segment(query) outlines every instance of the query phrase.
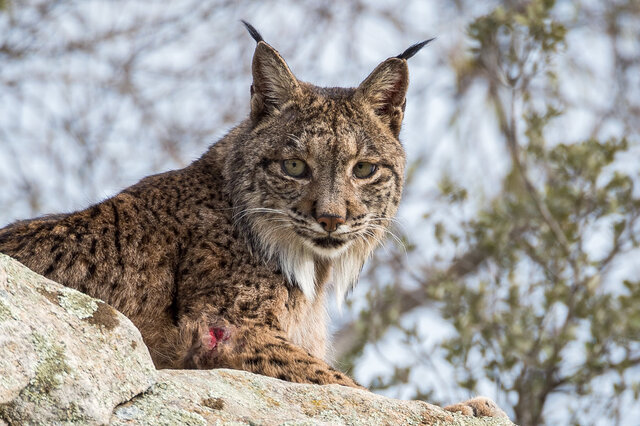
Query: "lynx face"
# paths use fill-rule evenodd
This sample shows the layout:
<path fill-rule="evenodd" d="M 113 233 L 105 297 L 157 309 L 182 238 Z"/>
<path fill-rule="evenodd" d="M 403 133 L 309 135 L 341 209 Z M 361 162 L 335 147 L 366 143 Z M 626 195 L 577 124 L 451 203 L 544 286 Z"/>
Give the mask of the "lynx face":
<path fill-rule="evenodd" d="M 356 280 L 365 260 L 382 240 L 392 217 L 396 212 L 402 191 L 405 155 L 398 138 L 403 114 L 408 77 L 406 59 L 391 58 L 379 65 L 358 88 L 320 88 L 297 80 L 278 53 L 263 41 L 259 40 L 253 62 L 253 83 L 251 93 L 251 132 L 233 147 L 227 168 L 234 205 L 234 221 L 249 232 L 254 247 L 264 257 L 277 259 L 288 280 L 298 285 L 310 301 L 314 298 L 320 265 L 332 265 L 332 278 L 339 302 Z"/>
<path fill-rule="evenodd" d="M 359 240 L 371 241 L 372 245 L 396 210 L 402 188 L 404 154 L 399 142 L 381 129 L 365 109 L 348 98 L 333 99 L 322 95 L 309 94 L 310 105 L 304 109 L 293 103 L 270 120 L 275 123 L 286 117 L 286 124 L 275 127 L 268 124 L 257 128 L 254 135 L 256 141 L 253 180 L 255 191 L 251 199 L 258 202 L 248 207 L 274 209 L 280 213 L 271 212 L 273 224 L 282 225 L 280 235 L 297 240 L 318 256 L 334 259 Z"/>

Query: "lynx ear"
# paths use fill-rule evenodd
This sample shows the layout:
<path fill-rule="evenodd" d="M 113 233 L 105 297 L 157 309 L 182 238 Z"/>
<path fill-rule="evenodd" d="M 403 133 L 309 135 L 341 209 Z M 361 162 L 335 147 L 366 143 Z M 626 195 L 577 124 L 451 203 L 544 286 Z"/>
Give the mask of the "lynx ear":
<path fill-rule="evenodd" d="M 406 103 L 405 97 L 409 81 L 407 60 L 434 39 L 430 39 L 413 45 L 398 56 L 384 60 L 360 85 L 356 91 L 356 96 L 373 108 L 375 112 L 390 128 L 393 134 L 398 137 L 400 130 Z"/>
<path fill-rule="evenodd" d="M 356 96 L 370 106 L 380 118 L 384 122 L 389 126 L 393 134 L 397 137 L 400 131 L 401 124 L 405 105 L 405 97 L 408 86 L 409 79 L 408 74 L 408 68 L 406 60 L 395 58 L 389 58 L 378 66 L 360 85 L 356 91 Z"/>
<path fill-rule="evenodd" d="M 243 21 L 252 36 L 258 43 L 254 53 L 252 65 L 253 82 L 251 88 L 251 117 L 256 120 L 273 109 L 278 109 L 291 98 L 295 91 L 299 90 L 299 84 L 297 79 L 292 73 L 284 60 L 277 51 L 265 42 L 260 34 L 249 24 Z"/>

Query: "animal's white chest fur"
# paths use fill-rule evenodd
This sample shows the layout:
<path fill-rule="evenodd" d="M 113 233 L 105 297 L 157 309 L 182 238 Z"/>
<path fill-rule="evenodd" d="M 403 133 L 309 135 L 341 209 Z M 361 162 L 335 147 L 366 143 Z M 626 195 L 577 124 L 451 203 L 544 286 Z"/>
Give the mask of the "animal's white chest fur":
<path fill-rule="evenodd" d="M 326 360 L 327 350 L 327 326 L 328 316 L 326 308 L 325 294 L 318 294 L 311 303 L 305 298 L 301 304 L 287 315 L 287 320 L 282 322 L 286 325 L 286 330 L 288 338 L 295 344 L 310 352 L 313 356 Z"/>

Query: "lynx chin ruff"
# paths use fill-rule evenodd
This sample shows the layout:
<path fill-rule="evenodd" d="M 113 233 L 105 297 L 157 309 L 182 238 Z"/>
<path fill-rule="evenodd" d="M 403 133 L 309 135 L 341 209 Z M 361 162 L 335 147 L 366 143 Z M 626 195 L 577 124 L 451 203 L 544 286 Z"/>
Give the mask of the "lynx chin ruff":
<path fill-rule="evenodd" d="M 360 386 L 327 363 L 325 297 L 332 282 L 338 302 L 354 284 L 364 263 L 383 237 L 398 205 L 402 191 L 405 155 L 398 138 L 404 111 L 408 77 L 407 60 L 429 42 L 418 43 L 401 54 L 383 61 L 357 88 L 322 88 L 297 80 L 277 51 L 265 42 L 254 28 L 244 23 L 257 43 L 253 59 L 249 117 L 214 145 L 199 159 L 186 168 L 148 177 L 111 198 L 78 212 L 20 221 L 0 230 L 0 251 L 12 256 L 32 269 L 56 281 L 106 301 L 129 317 L 140 331 L 157 368 L 236 368 L 295 382 Z M 451 408 L 473 414 L 501 414 L 500 410 L 485 399 L 477 399 Z"/>

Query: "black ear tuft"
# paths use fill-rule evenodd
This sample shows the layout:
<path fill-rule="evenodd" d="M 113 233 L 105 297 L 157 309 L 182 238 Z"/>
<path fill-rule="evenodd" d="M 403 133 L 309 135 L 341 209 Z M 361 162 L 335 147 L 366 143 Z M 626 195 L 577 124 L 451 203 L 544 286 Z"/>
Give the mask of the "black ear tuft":
<path fill-rule="evenodd" d="M 244 20 L 240 20 L 245 26 L 250 34 L 254 40 L 258 43 L 264 40 L 260 33 L 250 24 Z"/>
<path fill-rule="evenodd" d="M 402 53 L 399 55 L 395 58 L 407 60 L 412 57 L 420 50 L 426 45 L 432 41 L 435 40 L 435 37 L 415 44 L 411 46 Z"/>

